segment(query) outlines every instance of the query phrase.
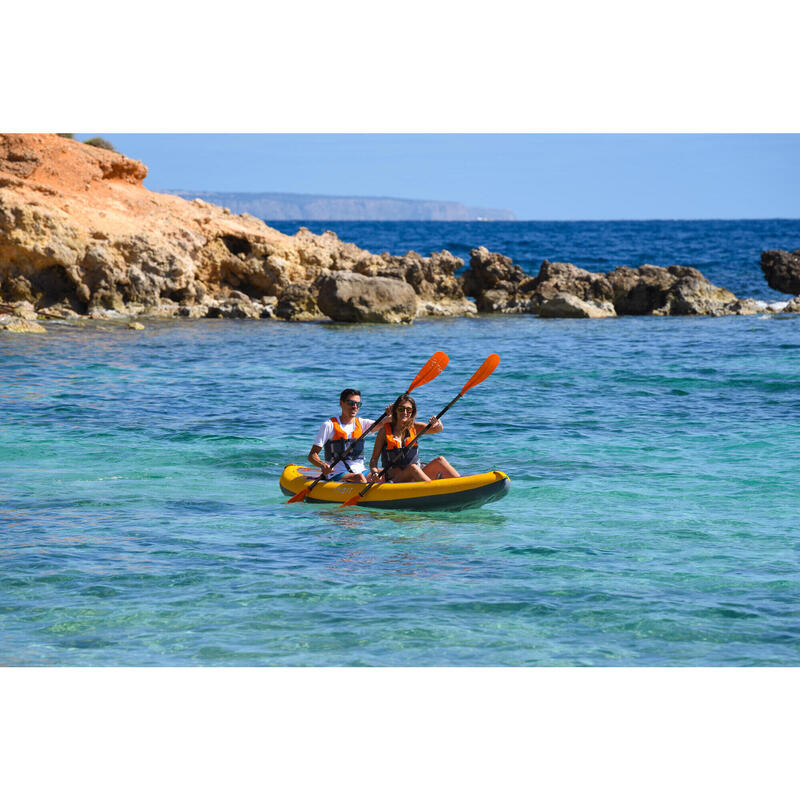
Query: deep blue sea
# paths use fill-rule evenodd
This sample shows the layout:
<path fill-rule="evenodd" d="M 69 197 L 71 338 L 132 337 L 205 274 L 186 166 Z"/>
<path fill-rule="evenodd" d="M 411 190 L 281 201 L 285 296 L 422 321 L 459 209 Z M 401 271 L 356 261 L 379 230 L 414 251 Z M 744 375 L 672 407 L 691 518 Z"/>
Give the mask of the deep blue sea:
<path fill-rule="evenodd" d="M 318 234 L 331 229 L 344 241 L 351 241 L 372 252 L 404 255 L 409 249 L 428 257 L 432 251 L 446 249 L 469 264 L 469 251 L 480 246 L 510 257 L 529 274 L 536 275 L 543 260 L 571 262 L 577 266 L 595 272 L 606 272 L 622 265 L 635 267 L 646 263 L 662 266 L 677 264 L 696 267 L 712 282 L 733 292 L 738 296 L 774 301 L 789 297 L 769 288 L 759 266 L 761 250 L 800 248 L 800 220 L 701 220 L 553 222 L 349 222 L 290 221 L 268 222 L 275 228 L 291 235 L 303 226 Z"/>
<path fill-rule="evenodd" d="M 142 332 L 109 322 L 45 323 L 47 335 L 0 334 L 0 661 L 3 665 L 150 666 L 800 666 L 800 314 L 739 317 L 546 320 L 528 316 L 427 320 L 405 327 L 240 320 L 151 321 Z M 503 359 L 493 376 L 467 393 L 444 419 L 445 433 L 423 441 L 423 455 L 445 455 L 463 474 L 500 468 L 511 476 L 511 493 L 495 504 L 459 513 L 384 512 L 286 503 L 277 482 L 284 464 L 303 461 L 321 421 L 336 412 L 341 387 L 361 388 L 365 415 L 373 417 L 405 387 L 435 349 L 449 353 L 450 364 L 440 377 L 415 392 L 422 417 L 440 411 L 492 351 Z M 689 264 L 741 296 L 789 299 L 768 289 L 757 264 L 762 248 L 800 249 L 800 221 L 504 223 L 306 223 L 377 252 L 449 250 L 462 257 L 481 243 L 535 272 L 544 257 L 602 271 L 621 264 Z M 293 234 L 298 224 L 275 224 Z"/>

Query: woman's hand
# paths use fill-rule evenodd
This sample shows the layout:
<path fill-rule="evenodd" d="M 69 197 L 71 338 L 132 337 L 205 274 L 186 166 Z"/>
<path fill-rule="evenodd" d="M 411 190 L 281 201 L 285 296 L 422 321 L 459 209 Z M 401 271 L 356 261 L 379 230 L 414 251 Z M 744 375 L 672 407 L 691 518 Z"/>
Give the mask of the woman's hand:
<path fill-rule="evenodd" d="M 436 416 L 432 416 L 429 420 L 429 423 L 431 427 L 431 430 L 435 431 L 439 431 L 443 430 L 443 426 L 440 420 Z"/>
<path fill-rule="evenodd" d="M 367 481 L 371 483 L 376 481 L 379 475 L 379 470 L 376 466 L 371 466 L 369 472 L 367 476 Z"/>

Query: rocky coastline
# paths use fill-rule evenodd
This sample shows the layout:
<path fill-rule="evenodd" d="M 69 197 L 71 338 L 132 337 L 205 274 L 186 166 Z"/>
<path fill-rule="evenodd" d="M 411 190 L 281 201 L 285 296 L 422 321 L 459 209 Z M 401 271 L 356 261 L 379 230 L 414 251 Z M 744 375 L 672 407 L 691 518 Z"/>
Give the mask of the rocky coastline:
<path fill-rule="evenodd" d="M 715 315 L 800 312 L 800 251 L 765 251 L 760 262 L 769 286 L 795 296 L 789 302 L 768 304 L 732 293 L 709 282 L 698 270 L 687 266 L 621 266 L 608 273 L 592 273 L 568 263 L 543 261 L 537 276 L 528 275 L 504 255 L 479 247 L 471 250 L 469 265 L 446 250 L 423 256 L 412 251 L 403 256 L 372 253 L 340 240 L 332 231 L 318 236 L 305 229 L 290 237 L 247 214 L 238 215 L 204 201 L 151 192 L 142 185 L 148 168 L 123 155 L 51 134 L 0 134 L 0 329 L 23 332 L 42 332 L 41 320 L 118 319 L 139 327 L 136 318 L 245 318 L 296 321 L 331 320 L 345 322 L 410 323 L 419 318 L 484 314 L 533 314 L 545 317 L 599 318 L 626 315 Z"/>

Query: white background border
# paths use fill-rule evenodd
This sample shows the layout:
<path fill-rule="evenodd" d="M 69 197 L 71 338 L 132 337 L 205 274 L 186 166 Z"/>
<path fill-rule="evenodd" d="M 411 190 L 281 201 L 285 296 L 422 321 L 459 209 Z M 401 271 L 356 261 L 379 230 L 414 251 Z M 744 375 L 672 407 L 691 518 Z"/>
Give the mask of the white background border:
<path fill-rule="evenodd" d="M 46 8 L 16 4 L 4 10 L 4 85 L 0 124 L 2 131 L 235 132 L 800 132 L 797 96 L 797 38 L 788 3 L 640 2 L 563 2 L 545 9 L 502 0 L 487 4 L 411 0 L 401 5 L 354 2 L 278 7 L 271 4 L 146 2 L 119 7 L 91 1 Z M 788 797 L 796 792 L 794 732 L 799 711 L 796 669 L 436 669 L 426 670 L 6 669 L 0 675 L 2 773 L 0 787 L 6 797 L 158 798 L 193 797 L 503 798 L 518 797 Z"/>

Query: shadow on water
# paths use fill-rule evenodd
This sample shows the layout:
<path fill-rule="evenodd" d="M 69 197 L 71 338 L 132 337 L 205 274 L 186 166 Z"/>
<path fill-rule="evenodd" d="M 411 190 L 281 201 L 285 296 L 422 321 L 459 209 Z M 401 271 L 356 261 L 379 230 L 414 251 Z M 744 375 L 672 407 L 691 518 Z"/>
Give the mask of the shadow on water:
<path fill-rule="evenodd" d="M 506 517 L 498 512 L 482 508 L 453 512 L 418 512 L 370 509 L 366 508 L 357 510 L 338 508 L 320 511 L 319 515 L 328 521 L 338 526 L 360 530 L 368 526 L 374 527 L 374 523 L 388 522 L 404 526 L 411 530 L 431 530 L 431 523 L 438 523 L 437 527 L 443 530 L 460 528 L 464 526 L 479 526 L 483 528 L 500 527 L 506 523 Z M 396 530 L 386 531 L 382 529 L 373 531 L 378 534 L 387 532 L 396 533 Z"/>

